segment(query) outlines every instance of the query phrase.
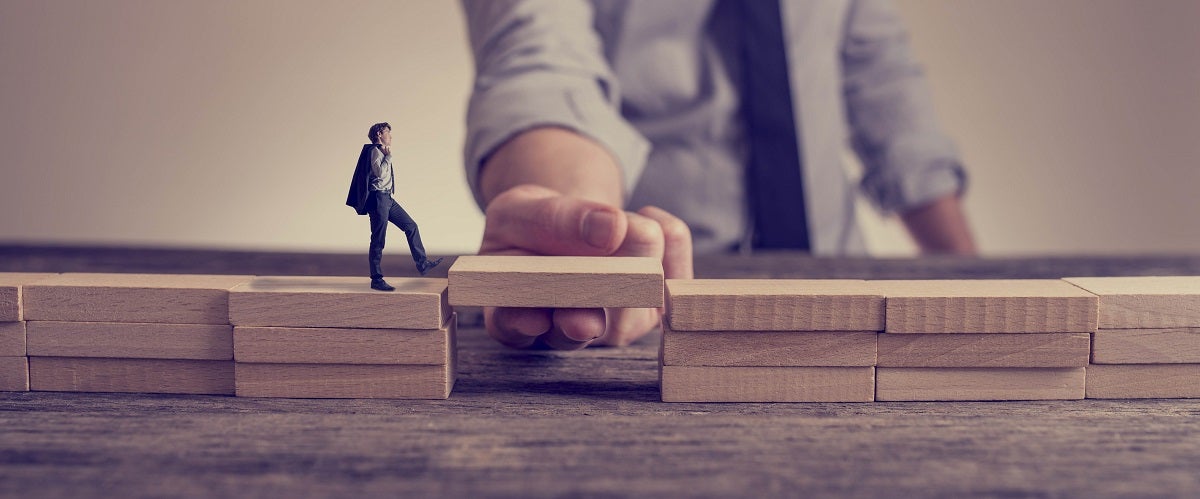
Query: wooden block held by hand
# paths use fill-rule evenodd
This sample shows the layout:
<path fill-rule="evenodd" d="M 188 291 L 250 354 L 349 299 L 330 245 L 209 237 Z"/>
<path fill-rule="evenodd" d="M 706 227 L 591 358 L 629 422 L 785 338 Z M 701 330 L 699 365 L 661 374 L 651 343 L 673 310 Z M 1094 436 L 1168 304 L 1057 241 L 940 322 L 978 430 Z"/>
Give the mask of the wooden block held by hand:
<path fill-rule="evenodd" d="M 29 391 L 29 372 L 27 358 L 23 356 L 0 356 L 0 392 L 9 391 Z"/>
<path fill-rule="evenodd" d="M 683 280 L 667 280 L 668 308 L 668 323 L 674 331 L 881 331 L 884 326 L 884 300 L 882 294 L 867 281 L 853 280 L 726 279 L 705 279 Z"/>
<path fill-rule="evenodd" d="M 647 257 L 488 256 L 460 256 L 449 270 L 450 303 L 455 306 L 541 307 L 553 308 L 655 308 L 663 306 L 663 268 L 659 259 Z"/>
<path fill-rule="evenodd" d="M 27 331 L 26 322 L 0 322 L 0 356 L 6 357 L 19 356 L 23 357 L 27 355 Z"/>
<path fill-rule="evenodd" d="M 771 366 L 785 367 L 808 366 L 817 367 L 874 366 L 876 362 L 877 342 L 875 332 L 787 332 L 771 331 L 723 332 L 674 331 L 664 324 L 662 355 L 662 364 L 667 365 L 694 366 Z"/>
<path fill-rule="evenodd" d="M 1145 364 L 1141 365 L 1092 365 L 1087 368 L 1087 398 L 1110 399 L 1177 398 L 1200 398 L 1200 364 Z"/>
<path fill-rule="evenodd" d="M 29 360 L 30 388 L 35 391 L 150 393 L 233 395 L 234 391 L 234 363 L 229 361 L 141 359 L 32 357 Z"/>
<path fill-rule="evenodd" d="M 52 357 L 106 358 L 181 359 L 206 360 L 233 360 L 233 326 L 216 324 L 174 324 L 33 321 L 28 324 L 29 356 Z"/>
<path fill-rule="evenodd" d="M 922 281 L 872 281 L 886 293 L 886 332 L 891 333 L 1018 333 L 1091 332 L 1096 330 L 1098 297 L 1060 280 L 926 280 Z"/>
<path fill-rule="evenodd" d="M 1013 400 L 1075 400 L 1084 398 L 1085 382 L 1085 368 L 900 368 L 878 367 L 877 372 L 876 401 L 990 401 Z"/>
<path fill-rule="evenodd" d="M 1200 276 L 1166 276 L 1162 277 L 1090 277 L 1068 278 L 1064 280 L 1099 296 L 1099 329 L 1108 329 L 1200 327 Z"/>
<path fill-rule="evenodd" d="M 1164 328 L 1162 329 L 1131 329 L 1099 330 L 1093 335 L 1092 364 L 1200 364 L 1200 328 Z"/>
<path fill-rule="evenodd" d="M 1087 333 L 955 334 L 884 334 L 879 335 L 879 349 L 878 366 L 883 367 L 1084 367 L 1088 365 L 1091 338 Z"/>
<path fill-rule="evenodd" d="M 52 321 L 194 324 L 228 324 L 228 301 L 229 289 L 249 280 L 249 276 L 201 275 L 105 274 L 81 274 L 57 275 L 23 287 L 23 297 L 26 320 Z"/>
<path fill-rule="evenodd" d="M 22 310 L 22 288 L 27 285 L 36 283 L 58 274 L 50 273 L 0 273 L 0 323 L 20 321 L 24 320 Z"/>
<path fill-rule="evenodd" d="M 387 281 L 397 289 L 393 292 L 381 292 L 370 289 L 368 279 L 364 277 L 258 277 L 231 290 L 229 320 L 234 326 L 322 328 L 440 329 L 451 312 L 446 300 L 446 279 L 434 278 L 391 278 Z"/>
<path fill-rule="evenodd" d="M 445 363 L 454 338 L 457 321 L 453 315 L 443 329 L 429 330 L 314 328 L 238 327 L 234 330 L 234 348 L 236 361 L 243 363 L 326 364 L 370 364 L 379 365 L 418 364 L 435 365 Z"/>
<path fill-rule="evenodd" d="M 726 367 L 672 366 L 668 365 L 661 368 L 661 393 L 663 402 L 871 402 L 874 398 L 874 367 Z"/>

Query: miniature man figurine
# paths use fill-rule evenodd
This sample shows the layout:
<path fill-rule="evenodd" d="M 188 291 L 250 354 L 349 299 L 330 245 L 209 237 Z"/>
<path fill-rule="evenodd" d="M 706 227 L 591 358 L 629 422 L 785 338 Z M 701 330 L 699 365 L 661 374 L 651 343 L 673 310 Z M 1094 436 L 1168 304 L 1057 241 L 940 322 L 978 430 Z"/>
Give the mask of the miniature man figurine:
<path fill-rule="evenodd" d="M 371 236 L 368 256 L 371 276 L 371 288 L 380 291 L 394 291 L 394 287 L 384 281 L 381 265 L 387 227 L 389 221 L 405 232 L 411 253 L 418 271 L 422 275 L 442 262 L 442 258 L 432 261 L 428 259 L 420 237 L 417 224 L 393 198 L 394 188 L 394 172 L 391 160 L 391 127 L 387 122 L 374 124 L 369 130 L 370 143 L 363 146 L 352 180 L 346 204 L 354 208 L 359 215 L 369 215 L 371 231 Z"/>

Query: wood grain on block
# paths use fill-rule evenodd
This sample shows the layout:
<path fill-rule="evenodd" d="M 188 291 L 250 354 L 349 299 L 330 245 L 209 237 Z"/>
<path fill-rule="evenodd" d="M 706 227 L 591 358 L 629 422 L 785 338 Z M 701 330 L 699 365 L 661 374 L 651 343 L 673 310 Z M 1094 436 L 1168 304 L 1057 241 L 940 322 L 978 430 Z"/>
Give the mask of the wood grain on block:
<path fill-rule="evenodd" d="M 27 356 L 27 343 L 26 322 L 0 322 L 0 356 L 4 357 L 23 356 Z"/>
<path fill-rule="evenodd" d="M 1099 296 L 1099 328 L 1108 329 L 1200 327 L 1200 276 L 1164 276 L 1160 277 L 1093 277 L 1065 278 L 1066 281 Z"/>
<path fill-rule="evenodd" d="M 1200 398 L 1200 364 L 1145 364 L 1141 365 L 1092 365 L 1087 368 L 1087 398 L 1114 399 L 1167 398 Z"/>
<path fill-rule="evenodd" d="M 23 356 L 0 356 L 0 391 L 29 391 L 29 371 L 27 358 Z"/>
<path fill-rule="evenodd" d="M 234 391 L 234 365 L 232 361 L 156 359 L 63 358 L 59 357 L 30 357 L 29 362 L 31 391 L 97 392 L 197 394 L 232 395 Z"/>
<path fill-rule="evenodd" d="M 1084 398 L 1086 367 L 1066 368 L 929 368 L 877 367 L 876 401 L 979 401 L 1022 400 L 1075 400 Z"/>
<path fill-rule="evenodd" d="M 452 315 L 446 326 L 438 330 L 317 328 L 237 327 L 234 332 L 234 355 L 237 362 L 254 363 L 343 364 L 418 364 L 435 365 L 445 363 L 456 332 L 456 318 Z"/>
<path fill-rule="evenodd" d="M 101 274 L 61 274 L 24 287 L 23 293 L 25 320 L 54 321 L 195 324 L 228 324 L 228 303 L 229 289 L 249 280 L 249 276 L 203 275 Z"/>
<path fill-rule="evenodd" d="M 621 308 L 655 308 L 663 306 L 663 268 L 659 259 L 647 257 L 576 257 L 554 256 L 460 256 L 449 271 L 450 304 L 457 306 L 584 308 L 616 307 Z"/>
<path fill-rule="evenodd" d="M 874 395 L 874 367 L 741 367 L 673 366 L 661 366 L 661 393 L 663 402 L 871 402 Z"/>
<path fill-rule="evenodd" d="M 877 343 L 875 332 L 784 332 L 772 331 L 726 332 L 674 331 L 664 326 L 661 362 L 665 365 L 698 366 L 874 366 L 876 361 Z"/>
<path fill-rule="evenodd" d="M 0 322 L 10 322 L 23 320 L 22 305 L 22 287 L 38 282 L 58 274 L 46 273 L 0 273 Z"/>
<path fill-rule="evenodd" d="M 122 358 L 218 360 L 233 360 L 233 329 L 231 325 L 209 324 L 177 324 L 32 321 L 27 324 L 29 342 L 28 355 L 47 357 Z"/>
<path fill-rule="evenodd" d="M 668 322 L 675 331 L 881 331 L 884 325 L 884 297 L 868 281 L 854 280 L 726 279 L 678 280 L 667 280 Z"/>
<path fill-rule="evenodd" d="M 1160 329 L 1132 329 L 1098 330 L 1093 337 L 1091 362 L 1097 364 L 1200 364 L 1200 328 L 1164 328 Z"/>
<path fill-rule="evenodd" d="M 333 364 L 259 364 L 238 362 L 237 367 L 237 396 L 244 397 L 312 398 L 373 398 L 396 399 L 444 399 L 448 397 L 454 383 L 454 368 L 452 364 L 432 365 L 355 365 Z"/>
<path fill-rule="evenodd" d="M 922 281 L 873 281 L 886 293 L 886 332 L 891 333 L 1016 333 L 1091 332 L 1096 329 L 1098 300 L 1096 296 L 1060 280 L 926 280 Z"/>
<path fill-rule="evenodd" d="M 389 278 L 388 282 L 397 289 L 393 292 L 381 292 L 370 289 L 367 277 L 259 277 L 233 289 L 230 294 L 230 322 L 237 326 L 359 328 L 405 329 L 440 329 L 450 315 L 450 309 L 446 301 L 447 280 L 439 278 Z"/>
<path fill-rule="evenodd" d="M 878 338 L 878 366 L 883 367 L 1085 367 L 1089 364 L 1090 336 L 1086 333 L 986 334 L 893 334 L 883 333 Z"/>

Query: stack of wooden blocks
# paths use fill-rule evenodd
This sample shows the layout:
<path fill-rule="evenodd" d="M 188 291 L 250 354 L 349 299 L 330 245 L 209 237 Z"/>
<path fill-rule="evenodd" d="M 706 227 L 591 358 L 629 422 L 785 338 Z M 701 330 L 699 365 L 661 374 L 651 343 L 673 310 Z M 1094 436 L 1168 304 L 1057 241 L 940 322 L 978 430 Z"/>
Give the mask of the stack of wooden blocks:
<path fill-rule="evenodd" d="M 884 327 L 884 299 L 867 281 L 839 280 L 667 280 L 668 312 L 664 320 L 660 359 L 662 400 L 670 402 L 865 402 L 874 400 L 877 333 Z"/>
<path fill-rule="evenodd" d="M 236 392 L 238 396 L 304 398 L 368 398 L 447 399 L 455 381 L 456 341 L 456 318 L 448 306 L 446 279 L 412 278 L 391 279 L 396 291 L 387 294 L 369 289 L 361 277 L 260 277 L 234 288 L 230 296 L 230 320 L 235 325 L 233 350 L 236 361 Z"/>
<path fill-rule="evenodd" d="M 29 371 L 27 353 L 27 326 L 24 320 L 22 298 L 24 286 L 50 277 L 55 274 L 19 273 L 1 273 L 0 278 L 0 391 L 27 391 L 29 387 Z"/>
<path fill-rule="evenodd" d="M 232 329 L 227 318 L 229 289 L 250 279 L 246 276 L 114 274 L 61 274 L 24 286 L 22 300 L 27 325 L 30 389 L 41 391 L 169 393 L 233 395 L 234 391 L 234 370 L 232 352 Z"/>
<path fill-rule="evenodd" d="M 1090 335 L 1096 329 L 1097 297 L 1061 280 L 927 280 L 923 281 L 875 281 L 886 298 L 886 331 L 879 336 L 876 401 L 917 401 L 1084 399 Z"/>
<path fill-rule="evenodd" d="M 1087 397 L 1120 399 L 1143 398 L 1200 398 L 1200 277 L 1098 277 L 1094 278 L 1069 278 L 1065 280 L 1099 296 L 1099 329 L 1094 334 L 1091 355 L 1091 364 L 1087 370 Z"/>

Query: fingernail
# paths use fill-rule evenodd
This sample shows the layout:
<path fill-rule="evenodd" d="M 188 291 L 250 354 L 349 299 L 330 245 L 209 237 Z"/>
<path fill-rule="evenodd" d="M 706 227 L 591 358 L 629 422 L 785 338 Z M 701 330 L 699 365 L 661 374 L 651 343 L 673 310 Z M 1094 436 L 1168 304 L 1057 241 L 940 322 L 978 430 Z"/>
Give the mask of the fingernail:
<path fill-rule="evenodd" d="M 582 233 L 584 238 L 591 246 L 602 249 L 608 249 L 613 238 L 616 222 L 615 215 L 610 212 L 602 210 L 597 210 L 591 212 L 585 216 L 582 226 Z"/>

